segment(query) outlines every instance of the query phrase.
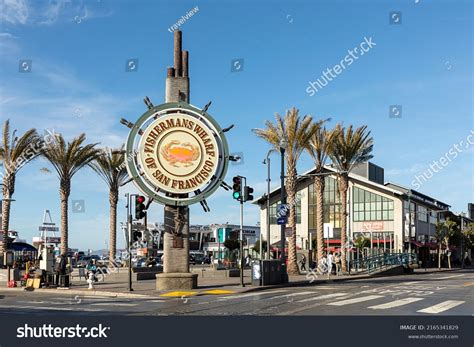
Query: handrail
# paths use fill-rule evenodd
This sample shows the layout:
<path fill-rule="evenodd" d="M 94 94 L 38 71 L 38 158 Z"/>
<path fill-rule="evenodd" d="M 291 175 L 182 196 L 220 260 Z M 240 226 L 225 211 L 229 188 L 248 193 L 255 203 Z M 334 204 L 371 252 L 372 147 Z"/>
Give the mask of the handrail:
<path fill-rule="evenodd" d="M 412 264 L 417 263 L 417 253 L 410 253 L 404 252 L 402 253 L 387 253 L 375 255 L 354 260 L 350 263 L 350 267 L 355 269 L 356 271 L 360 271 L 360 269 L 365 269 L 369 273 L 377 269 L 394 265 L 399 265 L 408 266 Z"/>

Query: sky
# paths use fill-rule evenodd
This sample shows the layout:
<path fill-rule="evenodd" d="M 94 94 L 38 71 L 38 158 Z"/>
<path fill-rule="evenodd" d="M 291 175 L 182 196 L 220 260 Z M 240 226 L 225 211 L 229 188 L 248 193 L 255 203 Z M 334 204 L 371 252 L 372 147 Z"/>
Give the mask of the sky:
<path fill-rule="evenodd" d="M 222 126 L 236 125 L 227 135 L 231 153 L 243 153 L 243 162 L 230 165 L 227 182 L 235 175 L 244 175 L 256 191 L 256 198 L 266 190 L 266 167 L 262 162 L 270 147 L 250 131 L 263 126 L 266 120 L 274 120 L 274 113 L 284 114 L 290 107 L 297 107 L 302 115 L 310 114 L 316 119 L 330 118 L 329 128 L 339 122 L 356 126 L 367 125 L 374 139 L 373 162 L 385 169 L 385 180 L 413 188 L 412 181 L 462 141 L 461 152 L 417 190 L 451 205 L 454 212 L 466 211 L 468 202 L 474 202 L 473 175 L 474 144 L 468 145 L 468 136 L 473 132 L 473 2 L 469 0 L 407 0 L 217 1 L 172 1 L 62 0 L 50 1 L 0 0 L 0 122 L 10 119 L 11 127 L 21 134 L 33 126 L 42 134 L 47 130 L 62 133 L 68 140 L 85 132 L 88 141 L 103 147 L 118 147 L 127 140 L 128 129 L 119 123 L 121 116 L 134 122 L 146 109 L 142 98 L 148 95 L 155 105 L 164 102 L 166 68 L 173 65 L 173 35 L 169 29 L 191 10 L 198 8 L 180 27 L 183 32 L 183 50 L 189 50 L 189 64 L 191 104 L 201 107 L 213 100 L 209 112 Z M 49 209 L 55 222 L 60 222 L 59 182 L 51 166 L 40 157 L 18 172 L 11 214 L 11 230 L 17 230 L 29 243 L 36 234 L 45 209 Z M 84 212 L 69 214 L 69 246 L 80 250 L 107 248 L 109 207 L 107 186 L 91 169 L 85 168 L 73 177 L 70 201 L 84 200 Z M 212 211 L 205 214 L 199 204 L 191 207 L 191 224 L 239 223 L 239 206 L 230 193 L 220 188 L 207 202 Z M 359 55 L 316 93 L 308 93 L 309 82 L 322 80 L 323 72 L 344 60 L 352 50 L 364 41 L 373 43 L 368 51 Z M 253 226 L 260 220 L 258 207 L 246 203 L 244 224 Z M 125 219 L 125 192 L 137 193 L 132 183 L 120 190 L 119 222 Z M 148 213 L 149 222 L 162 222 L 163 207 L 154 203 Z M 313 161 L 304 153 L 298 166 L 299 173 L 310 169 Z M 272 187 L 279 182 L 278 158 L 274 156 L 272 164 Z M 137 59 L 134 71 L 125 71 L 129 59 Z M 124 247 L 123 234 L 119 228 L 118 247 Z"/>

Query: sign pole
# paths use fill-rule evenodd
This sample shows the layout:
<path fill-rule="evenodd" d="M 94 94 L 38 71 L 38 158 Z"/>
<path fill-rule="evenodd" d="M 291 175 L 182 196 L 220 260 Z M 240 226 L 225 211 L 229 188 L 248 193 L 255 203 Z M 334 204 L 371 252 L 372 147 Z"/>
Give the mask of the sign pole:
<path fill-rule="evenodd" d="M 244 267 L 243 246 L 243 197 L 241 193 L 240 202 L 240 261 L 241 265 L 240 274 L 240 278 L 241 286 L 245 288 L 244 279 Z"/>

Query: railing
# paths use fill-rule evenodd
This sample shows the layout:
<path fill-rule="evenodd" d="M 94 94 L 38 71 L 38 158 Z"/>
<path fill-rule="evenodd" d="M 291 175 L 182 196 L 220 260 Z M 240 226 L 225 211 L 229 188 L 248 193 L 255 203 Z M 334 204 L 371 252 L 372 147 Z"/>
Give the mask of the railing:
<path fill-rule="evenodd" d="M 377 269 L 381 269 L 396 265 L 403 265 L 405 268 L 413 264 L 417 264 L 417 255 L 414 253 L 386 253 L 383 254 L 367 257 L 362 258 L 351 261 L 350 265 L 351 269 L 353 269 L 357 272 L 366 271 L 370 273 L 377 270 Z"/>

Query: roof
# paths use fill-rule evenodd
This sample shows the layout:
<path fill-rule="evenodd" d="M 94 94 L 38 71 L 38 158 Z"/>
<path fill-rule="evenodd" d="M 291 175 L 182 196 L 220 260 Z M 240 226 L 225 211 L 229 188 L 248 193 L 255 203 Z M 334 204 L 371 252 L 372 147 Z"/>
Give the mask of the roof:
<path fill-rule="evenodd" d="M 350 172 L 349 174 L 349 178 L 356 181 L 367 184 L 379 189 L 398 195 L 403 195 L 404 193 L 403 191 L 377 183 L 357 174 Z M 311 179 L 310 175 L 315 174 L 315 167 L 298 176 L 297 184 L 307 180 Z M 326 165 L 324 167 L 324 172 L 330 173 L 337 174 L 338 170 L 332 166 Z M 266 201 L 266 193 L 261 196 L 253 203 L 256 204 L 263 205 Z M 276 196 L 280 191 L 280 187 L 277 187 L 270 192 L 270 197 Z"/>

